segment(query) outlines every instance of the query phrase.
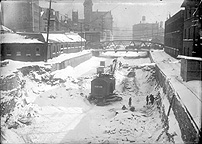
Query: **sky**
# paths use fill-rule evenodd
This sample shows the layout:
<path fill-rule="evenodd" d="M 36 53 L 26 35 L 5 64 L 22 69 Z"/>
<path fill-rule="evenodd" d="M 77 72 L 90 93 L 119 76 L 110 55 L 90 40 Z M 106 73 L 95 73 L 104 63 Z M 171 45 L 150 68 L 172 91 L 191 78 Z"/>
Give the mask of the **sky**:
<path fill-rule="evenodd" d="M 114 24 L 113 22 L 114 27 L 117 27 L 127 29 L 132 29 L 132 25 L 139 23 L 141 22 L 142 16 L 146 16 L 146 22 L 158 22 L 162 21 L 164 22 L 167 18 L 170 13 L 171 16 L 178 12 L 181 8 L 181 3 L 182 5 L 183 0 L 161 0 L 163 1 L 157 0 L 92 0 L 93 2 L 93 11 L 111 11 L 113 16 Z M 51 7 L 57 11 L 60 11 L 61 14 L 68 14 L 68 17 L 71 18 L 71 14 L 72 10 L 77 11 L 78 11 L 79 15 L 79 19 L 83 19 L 83 11 L 84 13 L 83 4 L 84 0 L 52 0 L 53 2 Z M 49 5 L 48 0 L 40 0 L 40 6 L 44 7 L 48 7 Z"/>

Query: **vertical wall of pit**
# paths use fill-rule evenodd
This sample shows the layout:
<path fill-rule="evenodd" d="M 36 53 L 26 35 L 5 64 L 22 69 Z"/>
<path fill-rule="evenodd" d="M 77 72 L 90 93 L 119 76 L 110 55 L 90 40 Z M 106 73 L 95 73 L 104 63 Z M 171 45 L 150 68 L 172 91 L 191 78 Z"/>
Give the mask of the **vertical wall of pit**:
<path fill-rule="evenodd" d="M 164 73 L 161 70 L 158 66 L 157 64 L 155 68 L 156 70 L 156 79 L 159 83 L 160 85 L 163 89 L 164 94 L 165 94 L 167 99 L 171 105 L 171 109 L 177 121 L 181 132 L 181 136 L 182 140 L 186 143 L 198 143 L 198 137 L 197 130 L 192 121 L 188 111 L 186 109 L 182 104 L 179 94 L 176 92 L 171 83 Z M 167 119 L 169 122 L 169 115 L 167 116 L 168 109 L 164 111 L 164 119 Z M 168 122 L 168 127 L 173 129 L 176 129 L 171 127 L 173 127 L 173 125 L 169 125 L 169 123 Z M 154 61 L 150 55 L 151 62 L 155 62 Z"/>

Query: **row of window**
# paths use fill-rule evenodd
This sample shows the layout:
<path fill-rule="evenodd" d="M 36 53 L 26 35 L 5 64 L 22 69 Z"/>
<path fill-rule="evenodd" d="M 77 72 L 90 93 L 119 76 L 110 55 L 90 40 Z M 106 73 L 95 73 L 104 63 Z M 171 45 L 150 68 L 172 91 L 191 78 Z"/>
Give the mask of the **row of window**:
<path fill-rule="evenodd" d="M 12 56 L 12 53 L 10 47 L 7 47 L 6 50 L 6 56 Z M 35 55 L 36 56 L 40 56 L 40 48 L 36 48 Z M 16 56 L 21 56 L 21 54 L 22 56 L 21 51 L 17 51 L 16 54 Z M 26 53 L 26 56 L 30 57 L 31 55 L 31 53 Z"/>
<path fill-rule="evenodd" d="M 68 47 L 72 47 L 76 48 L 80 47 L 80 44 L 82 43 L 75 43 L 73 44 L 68 44 L 56 45 L 53 46 L 53 54 L 58 53 L 63 53 L 64 49 L 67 49 L 68 45 L 70 46 Z M 6 50 L 6 56 L 11 56 L 12 54 L 11 48 L 9 47 L 7 47 Z M 35 51 L 34 55 L 37 56 L 41 56 L 40 52 L 40 48 L 37 47 L 35 50 Z M 22 54 L 20 50 L 16 52 L 16 56 L 21 56 Z M 29 53 L 26 53 L 26 56 L 30 57 L 32 55 L 31 52 L 27 52 Z"/>
<path fill-rule="evenodd" d="M 52 49 L 53 53 L 53 54 L 57 53 L 61 53 L 59 52 L 63 53 L 64 49 L 68 49 L 66 48 L 71 47 L 77 48 L 81 46 L 81 43 L 79 42 L 77 43 L 70 43 L 66 44 L 56 45 L 53 46 L 53 51 Z M 49 46 L 49 48 L 50 48 L 50 47 Z"/>
<path fill-rule="evenodd" d="M 193 37 L 194 31 L 193 33 L 194 29 L 196 32 L 196 27 L 190 27 L 186 29 L 185 27 L 184 32 L 184 39 L 193 39 L 194 35 Z"/>

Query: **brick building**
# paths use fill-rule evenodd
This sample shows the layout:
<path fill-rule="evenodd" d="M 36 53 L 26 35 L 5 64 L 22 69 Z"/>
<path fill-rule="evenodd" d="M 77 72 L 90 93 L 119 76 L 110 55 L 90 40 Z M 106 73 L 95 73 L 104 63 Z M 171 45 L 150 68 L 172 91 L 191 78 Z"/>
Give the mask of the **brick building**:
<path fill-rule="evenodd" d="M 199 4 L 200 0 L 184 0 L 184 1 L 181 6 L 185 8 L 184 13 L 184 26 L 183 43 L 183 52 L 182 54 L 186 56 L 198 56 L 198 54 L 202 52 L 202 51 L 197 49 L 198 48 L 200 48 L 200 46 L 197 46 L 197 41 L 200 40 L 199 30 L 196 25 L 195 22 L 197 19 L 194 14 L 195 10 L 196 12 L 197 7 Z"/>
<path fill-rule="evenodd" d="M 183 52 L 183 39 L 184 21 L 184 10 L 180 10 L 180 11 L 175 14 L 175 15 L 171 17 L 167 20 L 166 19 L 165 26 L 164 43 L 166 47 L 165 46 L 165 51 L 169 54 L 175 57 L 179 54 L 182 54 Z"/>

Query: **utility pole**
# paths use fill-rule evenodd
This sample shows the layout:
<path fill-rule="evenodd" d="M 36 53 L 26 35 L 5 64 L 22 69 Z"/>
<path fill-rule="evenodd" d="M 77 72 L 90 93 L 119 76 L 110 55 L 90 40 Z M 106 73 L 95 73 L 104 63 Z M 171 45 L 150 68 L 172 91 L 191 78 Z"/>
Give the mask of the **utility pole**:
<path fill-rule="evenodd" d="M 81 29 L 81 37 L 80 35 L 81 39 L 81 51 L 83 51 L 82 44 L 82 23 L 80 23 Z"/>
<path fill-rule="evenodd" d="M 49 2 L 48 18 L 47 31 L 46 45 L 45 48 L 45 62 L 47 62 L 48 56 L 48 44 L 49 32 L 50 24 L 50 20 L 51 6 L 51 0 Z"/>

